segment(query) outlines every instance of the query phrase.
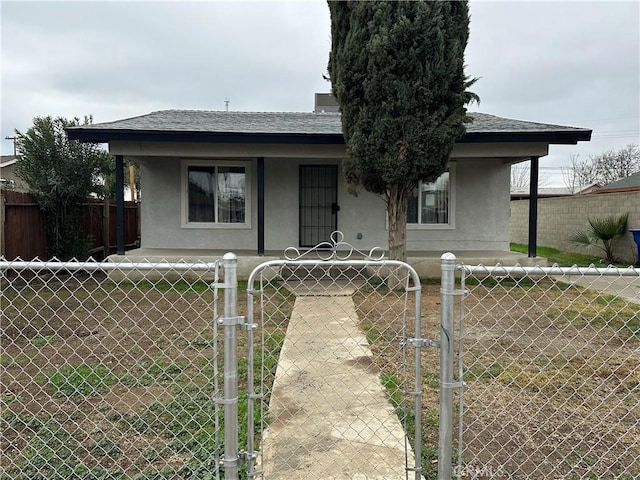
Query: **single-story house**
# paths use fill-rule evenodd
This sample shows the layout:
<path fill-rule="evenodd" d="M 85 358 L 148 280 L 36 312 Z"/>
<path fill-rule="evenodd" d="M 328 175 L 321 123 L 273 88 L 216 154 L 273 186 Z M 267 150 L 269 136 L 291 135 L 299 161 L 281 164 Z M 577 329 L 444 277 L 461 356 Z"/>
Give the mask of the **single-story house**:
<path fill-rule="evenodd" d="M 88 142 L 107 143 L 120 171 L 124 157 L 140 163 L 142 184 L 141 225 L 141 255 L 160 256 L 163 251 L 182 256 L 231 251 L 260 256 L 274 254 L 292 245 L 303 249 L 327 240 L 334 230 L 342 231 L 346 242 L 361 250 L 387 246 L 387 219 L 383 199 L 367 192 L 354 196 L 346 191 L 341 172 L 345 149 L 339 113 L 322 110 L 310 113 L 266 113 L 217 111 L 168 110 L 116 121 L 68 128 L 68 138 Z M 532 175 L 537 175 L 537 159 L 548 154 L 551 144 L 571 144 L 590 140 L 591 130 L 579 128 L 514 120 L 481 113 L 471 113 L 466 135 L 455 145 L 445 173 L 433 182 L 420 184 L 411 197 L 408 214 L 407 249 L 410 258 L 451 251 L 455 253 L 476 252 L 474 258 L 496 257 L 496 252 L 509 253 L 510 165 L 532 159 Z"/>
<path fill-rule="evenodd" d="M 27 184 L 16 175 L 15 168 L 19 158 L 15 155 L 2 155 L 0 158 L 0 188 L 5 188 L 18 191 L 28 191 Z"/>

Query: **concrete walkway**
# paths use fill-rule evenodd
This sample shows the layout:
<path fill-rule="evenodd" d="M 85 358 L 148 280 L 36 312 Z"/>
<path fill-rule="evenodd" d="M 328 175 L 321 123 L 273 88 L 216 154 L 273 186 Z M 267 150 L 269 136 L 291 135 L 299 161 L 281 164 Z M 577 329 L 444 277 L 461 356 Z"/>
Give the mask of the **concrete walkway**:
<path fill-rule="evenodd" d="M 357 316 L 352 299 L 344 293 L 339 296 L 299 296 L 296 300 L 279 360 L 269 411 L 270 424 L 264 434 L 262 445 L 264 460 L 265 480 L 304 479 L 405 479 L 405 434 L 380 382 L 378 370 L 374 365 L 368 342 L 357 325 Z"/>
<path fill-rule="evenodd" d="M 565 282 L 577 284 L 585 288 L 588 288 L 612 295 L 615 295 L 630 302 L 634 302 L 640 305 L 640 277 L 634 277 L 628 276 L 624 277 L 606 276 L 597 277 L 573 275 L 566 275 L 558 278 Z"/>

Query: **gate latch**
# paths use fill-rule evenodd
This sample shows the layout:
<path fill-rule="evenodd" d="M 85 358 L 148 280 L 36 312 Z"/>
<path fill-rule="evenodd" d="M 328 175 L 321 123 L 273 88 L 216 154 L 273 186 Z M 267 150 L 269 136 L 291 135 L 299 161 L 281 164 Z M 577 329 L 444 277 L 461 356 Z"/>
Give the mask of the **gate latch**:
<path fill-rule="evenodd" d="M 433 340 L 421 338 L 409 338 L 400 342 L 402 348 L 408 345 L 410 346 L 423 348 L 427 347 L 440 348 L 440 341 Z"/>
<path fill-rule="evenodd" d="M 245 317 L 243 316 L 238 316 L 226 317 L 222 316 L 217 319 L 217 321 L 218 325 L 225 326 L 234 326 L 243 325 L 244 323 Z"/>
<path fill-rule="evenodd" d="M 238 453 L 238 458 L 240 466 L 241 465 L 245 465 L 249 462 L 251 461 L 255 461 L 258 457 L 258 452 L 252 451 L 254 452 L 249 452 L 242 450 L 241 449 Z"/>

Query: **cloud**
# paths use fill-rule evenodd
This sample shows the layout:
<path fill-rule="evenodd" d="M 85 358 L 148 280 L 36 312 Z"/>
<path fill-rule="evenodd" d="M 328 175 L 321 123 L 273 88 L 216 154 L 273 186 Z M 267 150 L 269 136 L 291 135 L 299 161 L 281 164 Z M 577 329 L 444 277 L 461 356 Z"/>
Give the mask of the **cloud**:
<path fill-rule="evenodd" d="M 324 79 L 330 47 L 330 20 L 326 2 L 320 0 L 303 2 L 283 1 L 196 2 L 134 1 L 122 2 L 88 1 L 58 2 L 2 1 L 2 137 L 13 135 L 13 129 L 27 130 L 34 116 L 49 115 L 71 117 L 93 114 L 96 122 L 109 121 L 167 108 L 224 109 L 228 97 L 231 109 L 251 111 L 312 111 L 314 92 L 330 90 Z M 640 2 L 470 1 L 471 32 L 466 59 L 468 75 L 482 77 L 472 88 L 483 100 L 474 110 L 519 119 L 594 128 L 594 141 L 570 147 L 552 147 L 550 156 L 542 161 L 558 166 L 577 153 L 583 156 L 638 141 L 640 116 Z M 2 154 L 12 153 L 11 142 L 2 140 Z"/>

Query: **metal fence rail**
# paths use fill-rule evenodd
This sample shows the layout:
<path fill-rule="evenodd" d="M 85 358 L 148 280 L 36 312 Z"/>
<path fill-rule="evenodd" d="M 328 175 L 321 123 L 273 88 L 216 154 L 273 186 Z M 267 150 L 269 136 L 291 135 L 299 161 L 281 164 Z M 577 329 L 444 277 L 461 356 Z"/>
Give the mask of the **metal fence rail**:
<path fill-rule="evenodd" d="M 217 460 L 221 455 L 222 438 L 218 431 L 222 421 L 217 403 L 217 360 L 215 287 L 220 263 L 177 263 L 15 262 L 0 261 L 1 340 L 0 357 L 1 456 L 0 478 L 5 479 L 92 479 L 211 478 L 217 474 Z"/>
<path fill-rule="evenodd" d="M 640 271 L 633 268 L 565 268 L 475 267 L 464 265 L 459 268 L 461 288 L 466 294 L 460 304 L 460 324 L 458 328 L 458 379 L 465 380 L 456 397 L 460 434 L 457 455 L 459 461 L 454 470 L 458 477 L 492 478 L 635 479 L 640 475 L 640 294 Z"/>

